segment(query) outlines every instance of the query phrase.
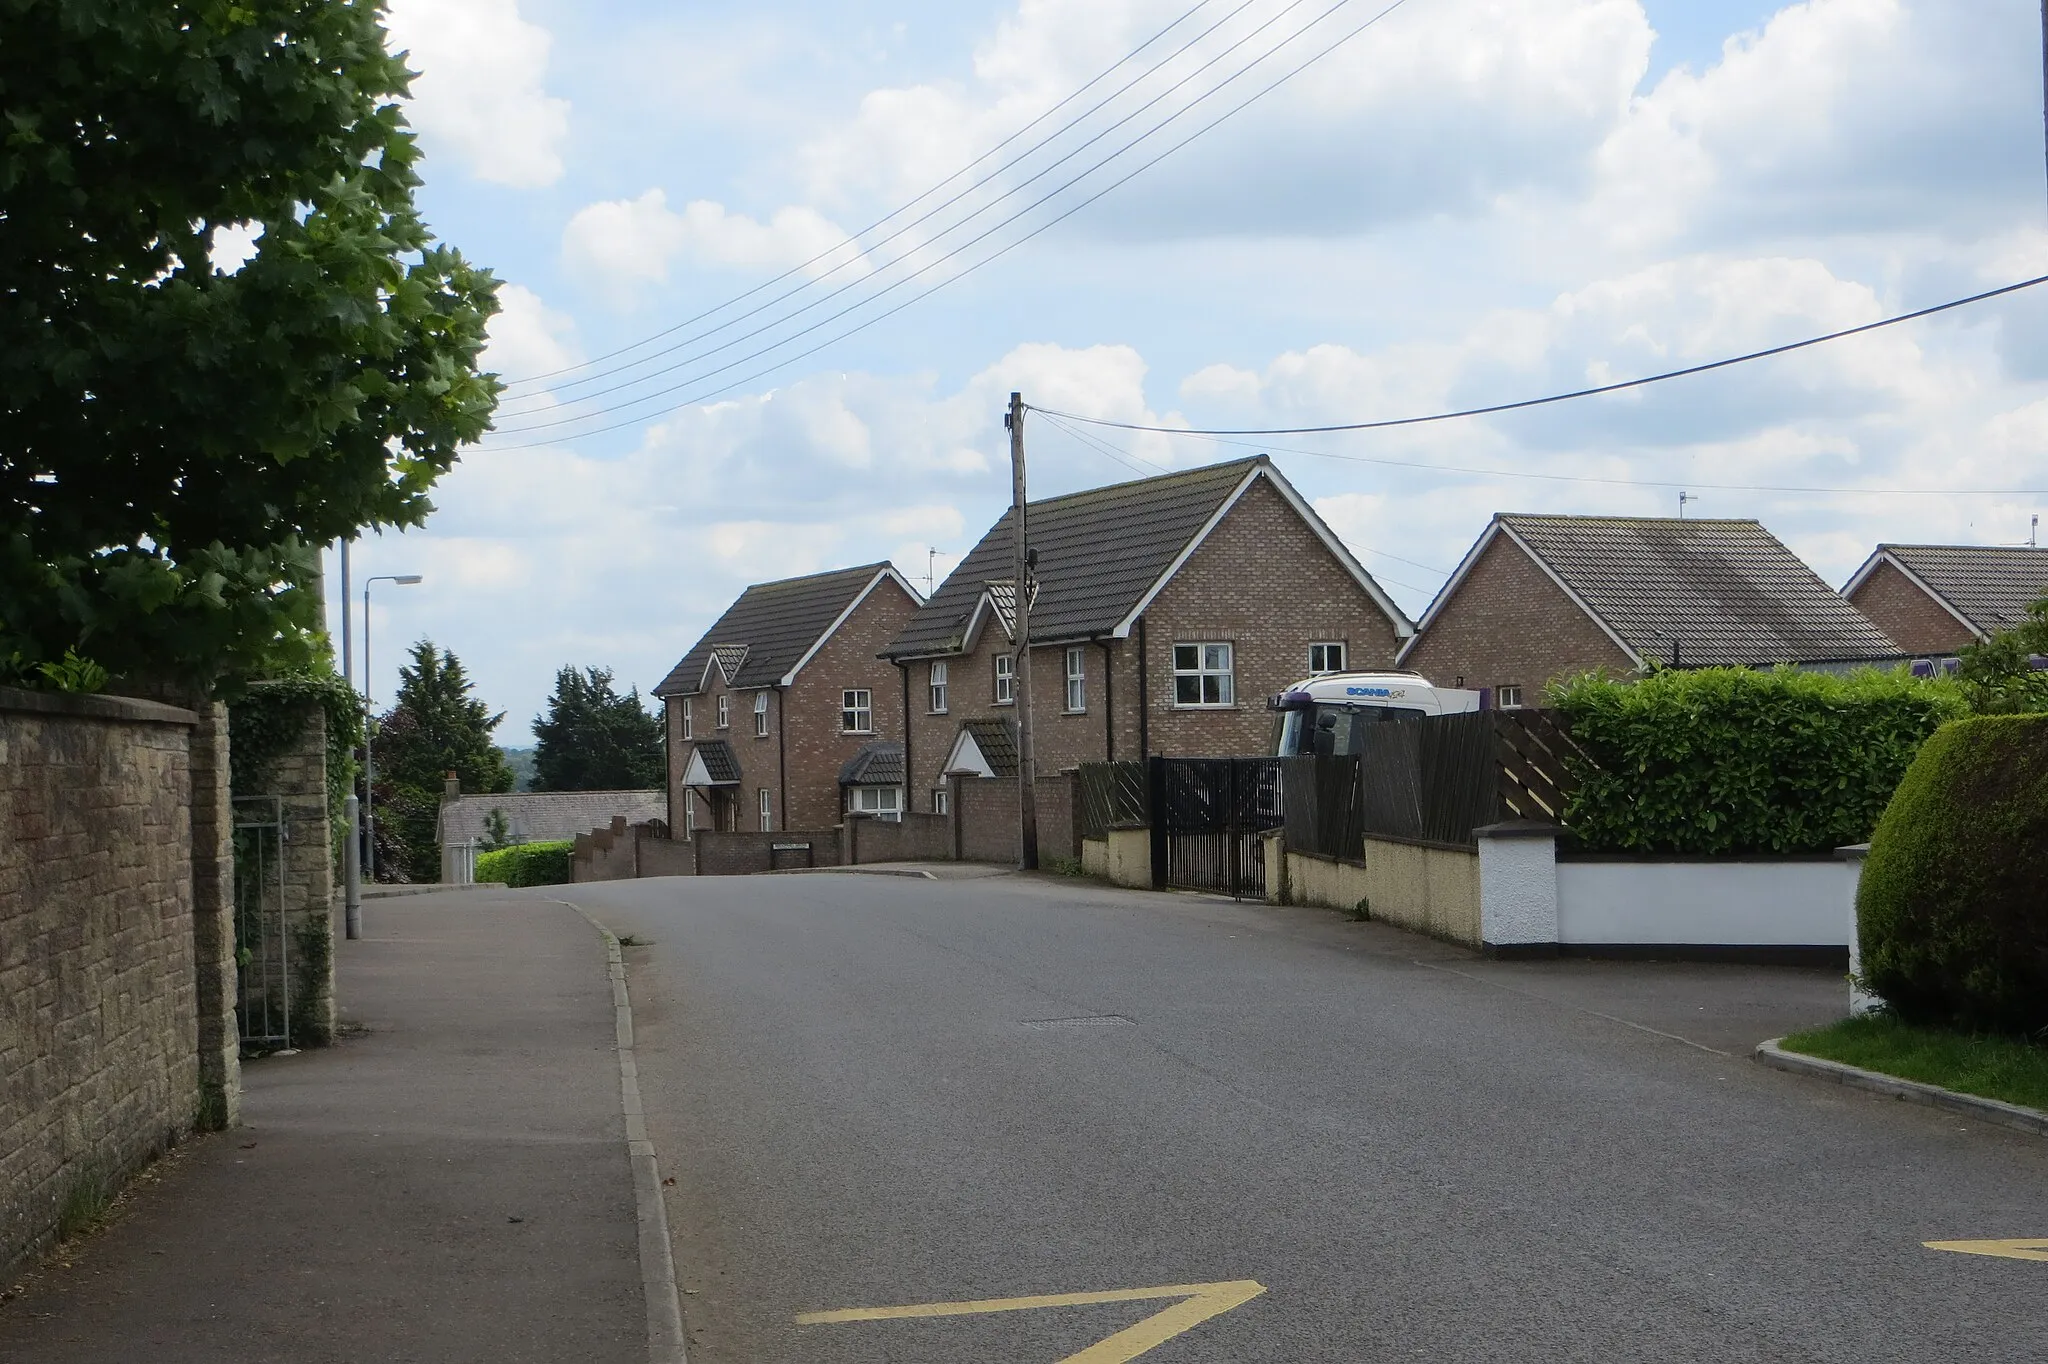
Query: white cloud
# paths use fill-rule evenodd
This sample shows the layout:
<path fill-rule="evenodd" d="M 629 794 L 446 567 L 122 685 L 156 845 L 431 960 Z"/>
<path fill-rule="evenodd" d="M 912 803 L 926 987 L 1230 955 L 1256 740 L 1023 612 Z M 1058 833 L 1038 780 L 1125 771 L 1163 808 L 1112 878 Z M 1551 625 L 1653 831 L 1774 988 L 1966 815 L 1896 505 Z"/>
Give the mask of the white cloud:
<path fill-rule="evenodd" d="M 563 150 L 568 134 L 569 100 L 548 95 L 545 84 L 552 37 L 548 30 L 521 17 L 518 0 L 392 0 L 388 20 L 393 49 L 410 52 L 409 65 L 418 72 L 407 117 L 420 129 L 427 152 L 453 151 L 476 178 L 521 189 L 553 184 L 564 173 Z"/>
<path fill-rule="evenodd" d="M 525 377 L 556 372 L 577 365 L 582 357 L 575 339 L 574 319 L 547 307 L 533 291 L 517 283 L 503 283 L 497 292 L 500 309 L 489 324 L 487 344 L 481 362 L 482 367 L 516 382 Z"/>
<path fill-rule="evenodd" d="M 642 285 L 666 283 L 672 262 L 680 255 L 695 264 L 778 271 L 803 265 L 810 277 L 836 276 L 835 284 L 860 279 L 867 271 L 856 248 L 839 249 L 847 234 L 810 208 L 785 207 L 764 223 L 705 200 L 691 201 L 680 214 L 670 209 L 663 189 L 653 187 L 635 199 L 603 201 L 588 205 L 573 216 L 563 232 L 563 256 L 573 268 L 618 300 L 633 299 Z"/>
<path fill-rule="evenodd" d="M 211 264 L 217 272 L 230 275 L 238 273 L 243 266 L 256 255 L 260 238 L 265 230 L 264 224 L 245 221 L 220 225 L 215 228 L 210 255 Z"/>

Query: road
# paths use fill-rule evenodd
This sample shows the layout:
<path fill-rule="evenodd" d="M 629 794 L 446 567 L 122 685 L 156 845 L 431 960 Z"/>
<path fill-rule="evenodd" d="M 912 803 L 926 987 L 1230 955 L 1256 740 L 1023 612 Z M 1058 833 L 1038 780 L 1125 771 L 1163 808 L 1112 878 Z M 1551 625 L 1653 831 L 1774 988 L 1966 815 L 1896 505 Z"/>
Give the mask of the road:
<path fill-rule="evenodd" d="M 1206 1361 L 2033 1361 L 2048 1353 L 2048 1263 L 1930 1251 L 1926 1240 L 2048 1236 L 2048 1142 L 1765 1069 L 1744 1054 L 1760 1038 L 1840 1012 L 1840 979 L 1784 969 L 1484 961 L 1423 939 L 1331 915 L 1026 877 L 971 881 L 823 875 L 614 883 L 563 890 L 638 946 L 627 950 L 650 1127 L 667 1174 L 693 1364 L 985 1361 L 1022 1364 Z M 822 1312 L 1045 1297 L 950 1315 L 799 1317 Z M 1170 1287 L 1180 1296 L 1073 1303 L 1059 1295 Z"/>

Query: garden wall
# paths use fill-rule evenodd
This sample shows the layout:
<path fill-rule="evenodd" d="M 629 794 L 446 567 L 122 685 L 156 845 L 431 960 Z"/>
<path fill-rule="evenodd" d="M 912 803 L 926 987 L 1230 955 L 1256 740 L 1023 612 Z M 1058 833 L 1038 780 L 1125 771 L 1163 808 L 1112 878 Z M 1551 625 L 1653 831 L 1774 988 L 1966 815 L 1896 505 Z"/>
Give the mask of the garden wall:
<path fill-rule="evenodd" d="M 146 1162 L 196 1127 L 231 1122 L 238 1104 L 225 711 L 209 702 L 200 712 L 124 697 L 48 695 L 0 688 L 0 1270 L 51 1243 L 67 1216 L 88 1210 Z"/>

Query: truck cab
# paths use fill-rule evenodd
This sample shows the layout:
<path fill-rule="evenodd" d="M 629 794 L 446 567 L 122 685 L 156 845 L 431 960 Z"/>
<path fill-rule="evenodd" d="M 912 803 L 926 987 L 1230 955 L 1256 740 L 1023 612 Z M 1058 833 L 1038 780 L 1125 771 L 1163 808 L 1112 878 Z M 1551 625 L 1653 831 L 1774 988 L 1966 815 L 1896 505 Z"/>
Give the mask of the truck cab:
<path fill-rule="evenodd" d="M 1400 672 L 1319 674 L 1299 681 L 1268 699 L 1268 709 L 1275 713 L 1273 753 L 1277 756 L 1340 756 L 1360 752 L 1362 742 L 1361 727 L 1391 721 L 1490 709 L 1490 697 L 1486 691 L 1434 687 L 1420 674 Z"/>

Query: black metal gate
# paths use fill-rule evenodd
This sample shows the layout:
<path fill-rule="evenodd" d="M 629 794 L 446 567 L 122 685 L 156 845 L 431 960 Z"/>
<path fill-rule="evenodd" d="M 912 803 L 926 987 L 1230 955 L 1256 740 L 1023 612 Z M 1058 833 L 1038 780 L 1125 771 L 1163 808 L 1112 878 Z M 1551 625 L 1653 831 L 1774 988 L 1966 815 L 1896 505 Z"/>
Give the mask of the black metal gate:
<path fill-rule="evenodd" d="M 1284 759 L 1266 758 L 1152 758 L 1153 882 L 1173 887 L 1218 891 L 1239 898 L 1264 898 L 1266 881 L 1263 834 L 1285 823 L 1280 776 Z"/>

